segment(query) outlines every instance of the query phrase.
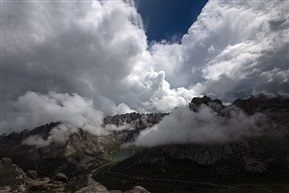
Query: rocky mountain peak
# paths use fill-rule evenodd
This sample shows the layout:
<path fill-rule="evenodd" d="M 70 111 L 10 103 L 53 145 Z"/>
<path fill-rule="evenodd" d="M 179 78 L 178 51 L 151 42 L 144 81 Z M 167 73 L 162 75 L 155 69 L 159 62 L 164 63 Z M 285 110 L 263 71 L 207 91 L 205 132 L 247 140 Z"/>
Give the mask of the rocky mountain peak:
<path fill-rule="evenodd" d="M 114 124 L 112 125 L 120 126 L 126 124 L 128 124 L 135 128 L 140 129 L 147 128 L 145 127 L 150 127 L 155 124 L 159 123 L 165 115 L 168 115 L 168 113 L 150 113 L 144 114 L 133 112 L 134 113 L 119 114 L 121 115 L 108 116 L 103 119 L 103 125 Z"/>
<path fill-rule="evenodd" d="M 210 97 L 204 96 L 202 97 L 194 97 L 189 104 L 189 108 L 193 111 L 197 112 L 201 105 L 204 105 L 209 106 L 214 109 L 217 110 L 223 107 L 222 102 L 221 100 L 217 99 L 212 100 Z"/>

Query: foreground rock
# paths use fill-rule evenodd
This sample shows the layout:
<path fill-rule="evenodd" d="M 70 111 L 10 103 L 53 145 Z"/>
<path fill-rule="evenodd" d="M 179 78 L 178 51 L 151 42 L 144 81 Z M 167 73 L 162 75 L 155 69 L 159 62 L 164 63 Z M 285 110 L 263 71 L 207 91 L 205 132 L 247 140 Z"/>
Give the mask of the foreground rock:
<path fill-rule="evenodd" d="M 26 175 L 21 168 L 20 169 L 17 165 L 13 164 L 11 159 L 9 158 L 2 158 L 0 161 L 0 169 L 1 173 L 0 178 L 0 187 L 7 187 L 6 190 L 9 190 L 19 192 L 26 192 L 27 187 L 26 187 L 25 183 Z"/>
<path fill-rule="evenodd" d="M 133 189 L 128 192 L 130 193 L 151 193 L 142 187 L 140 186 L 136 186 L 132 188 Z"/>
<path fill-rule="evenodd" d="M 57 173 L 53 178 L 54 181 L 60 181 L 61 182 L 68 183 L 68 180 L 65 174 L 61 173 Z"/>
<path fill-rule="evenodd" d="M 52 180 L 47 177 L 42 178 L 38 178 L 35 171 L 29 171 L 26 173 L 16 165 L 11 162 L 13 161 L 9 158 L 2 158 L 0 161 L 0 167 L 1 171 L 0 180 L 0 192 L 3 193 L 13 192 L 26 193 L 33 191 L 36 192 L 55 192 L 59 193 L 63 192 L 88 193 L 110 193 L 107 188 L 92 179 L 90 175 L 86 176 L 82 175 L 68 180 L 64 173 L 58 173 Z M 142 187 L 137 186 L 132 189 L 129 193 L 150 193 Z M 116 189 L 115 192 L 121 193 L 122 192 Z"/>
<path fill-rule="evenodd" d="M 94 192 L 101 193 L 109 193 L 109 191 L 103 186 L 97 183 L 93 184 L 92 184 L 77 191 L 74 193 L 96 193 Z"/>
<path fill-rule="evenodd" d="M 26 175 L 32 179 L 36 179 L 37 177 L 37 172 L 34 170 L 28 170 L 26 173 L 28 174 Z"/>

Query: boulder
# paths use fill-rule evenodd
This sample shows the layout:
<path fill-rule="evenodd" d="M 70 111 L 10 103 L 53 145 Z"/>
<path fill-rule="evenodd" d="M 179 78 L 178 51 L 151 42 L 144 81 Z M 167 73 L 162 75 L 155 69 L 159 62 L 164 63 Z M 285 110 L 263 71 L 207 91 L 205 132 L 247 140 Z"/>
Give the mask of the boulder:
<path fill-rule="evenodd" d="M 65 174 L 61 173 L 57 173 L 53 178 L 54 181 L 60 181 L 66 183 L 68 183 L 68 180 Z"/>
<path fill-rule="evenodd" d="M 87 175 L 79 175 L 81 176 L 74 177 L 69 180 L 69 185 L 74 187 L 74 188 L 78 190 L 82 188 L 86 187 L 93 184 L 94 184 L 98 183 L 92 179 L 91 176 Z"/>
<path fill-rule="evenodd" d="M 26 173 L 28 177 L 30 177 L 32 179 L 36 179 L 37 177 L 37 172 L 34 170 L 28 170 Z"/>
<path fill-rule="evenodd" d="M 0 178 L 0 187 L 8 187 L 10 188 L 12 192 L 26 192 L 26 186 L 24 181 L 26 177 L 26 176 L 22 169 L 17 166 L 18 165 L 13 164 L 11 159 L 9 158 L 2 158 L 0 161 L 0 169 L 1 173 Z"/>
<path fill-rule="evenodd" d="M 82 188 L 75 192 L 76 193 L 106 193 L 110 193 L 105 187 L 97 182 L 90 177 L 92 176 L 78 176 L 80 177 L 76 178 L 76 182 L 77 182 L 75 187 L 77 190 L 80 186 Z"/>
<path fill-rule="evenodd" d="M 148 191 L 144 188 L 140 186 L 136 186 L 132 188 L 129 192 L 130 193 L 151 193 Z"/>

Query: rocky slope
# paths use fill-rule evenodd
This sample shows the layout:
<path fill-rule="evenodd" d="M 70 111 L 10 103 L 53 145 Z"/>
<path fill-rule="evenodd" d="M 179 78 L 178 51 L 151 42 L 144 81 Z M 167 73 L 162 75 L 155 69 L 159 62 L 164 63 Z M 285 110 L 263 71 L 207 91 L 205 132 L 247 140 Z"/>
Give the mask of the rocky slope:
<path fill-rule="evenodd" d="M 257 112 L 264 112 L 262 113 L 271 112 L 278 112 L 280 113 L 289 111 L 289 98 L 283 97 L 282 96 L 270 97 L 263 94 L 261 94 L 254 96 L 252 95 L 250 98 L 246 99 L 237 99 L 231 104 L 240 108 L 249 114 L 253 114 Z"/>
<path fill-rule="evenodd" d="M 51 176 L 58 172 L 64 172 L 68 175 L 72 175 L 79 167 L 86 167 L 92 164 L 98 164 L 108 159 L 116 145 L 122 141 L 122 135 L 94 136 L 88 132 L 81 129 L 69 135 L 66 140 L 56 142 L 52 141 L 46 144 L 45 140 L 47 140 L 53 128 L 54 128 L 61 123 L 51 123 L 37 128 L 30 131 L 25 130 L 20 133 L 13 133 L 7 136 L 1 136 L 0 139 L 1 143 L 0 148 L 0 158 L 7 157 L 11 158 L 16 164 L 26 171 L 32 169 L 37 171 L 40 176 Z M 23 143 L 25 140 L 33 136 L 37 139 L 42 138 L 44 145 L 40 144 L 31 144 Z"/>

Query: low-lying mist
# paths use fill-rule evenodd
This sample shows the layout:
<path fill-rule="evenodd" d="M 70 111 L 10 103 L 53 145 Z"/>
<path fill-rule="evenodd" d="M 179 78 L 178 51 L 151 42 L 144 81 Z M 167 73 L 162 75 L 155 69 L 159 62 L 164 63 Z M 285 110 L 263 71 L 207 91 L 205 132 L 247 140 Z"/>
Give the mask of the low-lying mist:
<path fill-rule="evenodd" d="M 21 131 L 25 129 L 32 129 L 37 126 L 38 126 L 52 122 L 56 122 L 60 121 L 64 123 L 62 124 L 68 123 L 74 127 L 81 128 L 90 132 L 93 134 L 98 135 L 106 134 L 107 132 L 101 126 L 103 118 L 103 113 L 95 108 L 92 100 L 82 97 L 77 94 L 67 94 L 52 92 L 47 93 L 49 94 L 42 94 L 34 92 L 27 92 L 26 94 L 20 97 L 15 101 L 9 104 L 14 110 L 5 120 L 0 123 L 5 128 L 14 128 L 10 130 Z"/>
<path fill-rule="evenodd" d="M 162 121 L 157 125 L 142 131 L 137 139 L 136 138 L 135 144 L 139 146 L 145 146 L 149 147 L 154 146 L 170 144 L 181 144 L 192 143 L 203 144 L 207 143 L 211 144 L 218 143 L 222 143 L 239 140 L 245 137 L 256 136 L 262 135 L 264 130 L 265 116 L 259 113 L 249 116 L 239 109 L 234 107 L 227 107 L 226 110 L 228 114 L 225 116 L 219 116 L 213 109 L 208 106 L 202 105 L 198 112 L 191 111 L 189 108 L 183 107 L 177 108 L 169 115 L 164 117 Z"/>
<path fill-rule="evenodd" d="M 79 130 L 76 127 L 68 123 L 60 123 L 62 124 L 58 125 L 51 130 L 47 139 L 45 139 L 42 137 L 38 135 L 34 135 L 30 136 L 22 141 L 22 144 L 35 146 L 38 147 L 42 147 L 50 145 L 52 143 L 64 143 L 68 140 L 70 135 L 77 132 Z"/>

